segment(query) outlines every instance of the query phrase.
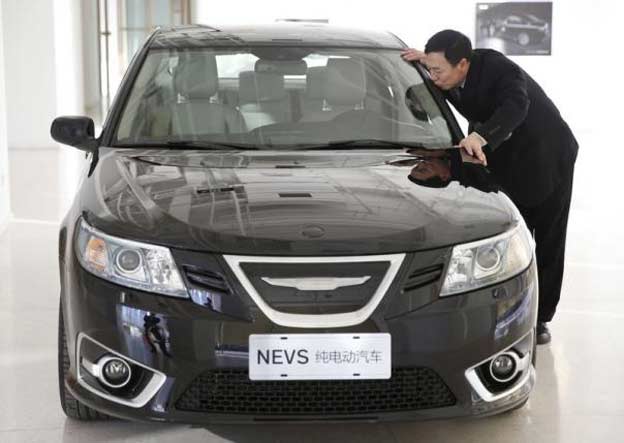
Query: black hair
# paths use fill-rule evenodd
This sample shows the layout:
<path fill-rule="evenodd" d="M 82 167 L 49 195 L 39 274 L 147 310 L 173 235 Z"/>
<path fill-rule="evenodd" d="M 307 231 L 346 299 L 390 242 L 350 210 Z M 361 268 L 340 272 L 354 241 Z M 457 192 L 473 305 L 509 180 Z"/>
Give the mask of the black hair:
<path fill-rule="evenodd" d="M 442 52 L 449 63 L 454 66 L 457 65 L 464 57 L 470 62 L 472 54 L 472 46 L 469 38 L 460 32 L 453 30 L 443 30 L 433 35 L 428 41 L 425 47 L 425 53 L 436 52 Z"/>
<path fill-rule="evenodd" d="M 416 178 L 410 174 L 406 177 L 413 183 L 422 186 L 430 188 L 443 188 L 447 186 L 451 182 L 442 180 L 439 176 L 436 176 L 423 180 Z"/>

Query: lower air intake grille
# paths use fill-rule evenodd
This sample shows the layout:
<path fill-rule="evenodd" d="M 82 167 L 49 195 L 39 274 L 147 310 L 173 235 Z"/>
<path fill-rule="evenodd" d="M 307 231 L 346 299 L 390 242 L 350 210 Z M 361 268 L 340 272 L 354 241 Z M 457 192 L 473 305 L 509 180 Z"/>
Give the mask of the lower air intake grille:
<path fill-rule="evenodd" d="M 453 406 L 456 402 L 455 397 L 439 376 L 429 368 L 397 368 L 392 371 L 392 377 L 388 380 L 273 381 L 249 381 L 247 370 L 219 370 L 209 371 L 199 376 L 189 387 L 177 402 L 176 407 L 180 410 L 210 413 L 223 413 L 265 415 L 325 415 L 369 414 L 418 410 Z"/>

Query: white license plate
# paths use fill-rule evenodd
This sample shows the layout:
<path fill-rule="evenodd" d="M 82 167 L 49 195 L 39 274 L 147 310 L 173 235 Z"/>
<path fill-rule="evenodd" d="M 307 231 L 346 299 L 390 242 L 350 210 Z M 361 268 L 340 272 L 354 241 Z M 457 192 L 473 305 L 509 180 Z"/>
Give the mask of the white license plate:
<path fill-rule="evenodd" d="M 389 379 L 391 375 L 391 339 L 389 333 L 366 333 L 362 334 L 258 334 L 249 336 L 249 379 L 254 380 L 322 380 L 345 379 Z"/>

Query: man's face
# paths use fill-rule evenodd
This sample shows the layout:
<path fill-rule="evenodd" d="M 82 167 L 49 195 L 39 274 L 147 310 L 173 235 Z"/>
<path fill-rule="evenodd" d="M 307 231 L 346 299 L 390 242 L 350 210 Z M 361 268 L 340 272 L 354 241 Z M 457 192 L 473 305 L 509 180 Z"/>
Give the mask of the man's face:
<path fill-rule="evenodd" d="M 426 55 L 423 61 L 429 73 L 432 80 L 437 87 L 443 90 L 449 90 L 460 85 L 465 79 L 468 71 L 469 63 L 466 59 L 462 59 L 458 64 L 454 66 L 449 63 L 442 52 L 431 52 Z"/>
<path fill-rule="evenodd" d="M 411 170 L 410 174 L 418 180 L 428 180 L 435 177 L 439 177 L 442 181 L 447 181 L 451 179 L 451 175 L 450 168 L 447 161 L 441 159 L 431 158 L 420 162 Z"/>

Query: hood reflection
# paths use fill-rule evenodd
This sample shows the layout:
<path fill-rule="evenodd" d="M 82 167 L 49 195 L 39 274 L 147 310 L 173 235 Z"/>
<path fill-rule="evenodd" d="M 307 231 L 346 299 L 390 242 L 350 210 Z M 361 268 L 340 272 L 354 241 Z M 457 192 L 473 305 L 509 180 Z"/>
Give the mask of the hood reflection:
<path fill-rule="evenodd" d="M 452 181 L 456 181 L 464 187 L 476 189 L 483 192 L 497 192 L 501 189 L 496 183 L 488 170 L 459 148 L 439 150 L 413 149 L 406 151 L 411 157 L 387 162 L 394 166 L 411 167 L 407 177 L 414 184 L 430 188 L 446 188 Z"/>
<path fill-rule="evenodd" d="M 431 249 L 487 237 L 503 232 L 514 223 L 515 214 L 490 177 L 488 170 L 463 158 L 458 149 L 436 150 L 409 150 L 403 149 L 284 152 L 255 151 L 235 153 L 218 152 L 150 150 L 103 150 L 96 173 L 86 181 L 80 197 L 85 211 L 85 220 L 93 226 L 111 235 L 188 250 L 236 253 L 278 254 L 295 256 L 377 254 L 411 250 Z M 310 237 L 310 226 L 317 236 Z"/>

